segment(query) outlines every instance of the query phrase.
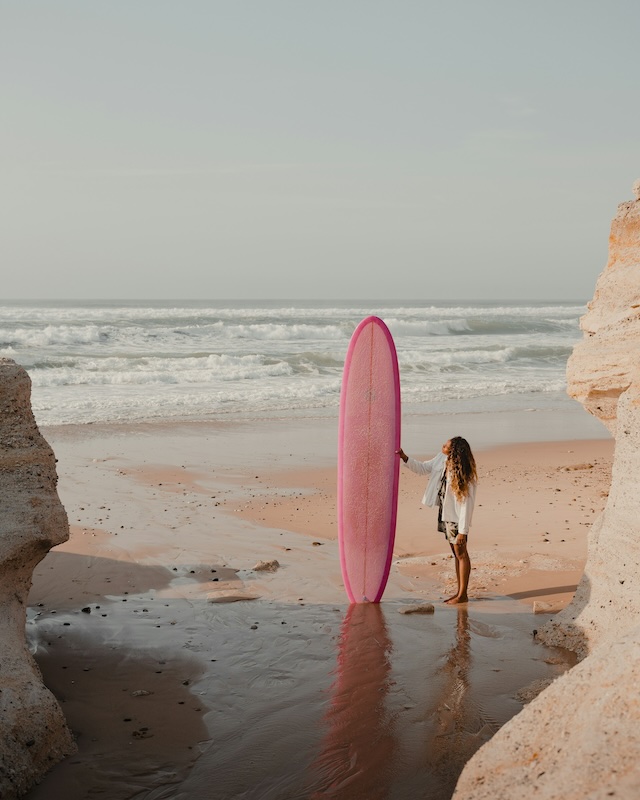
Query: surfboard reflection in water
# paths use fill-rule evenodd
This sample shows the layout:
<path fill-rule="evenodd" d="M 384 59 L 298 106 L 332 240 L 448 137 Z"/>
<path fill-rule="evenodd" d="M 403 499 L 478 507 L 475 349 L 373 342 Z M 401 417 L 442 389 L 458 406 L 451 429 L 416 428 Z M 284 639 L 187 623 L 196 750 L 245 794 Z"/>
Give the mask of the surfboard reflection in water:
<path fill-rule="evenodd" d="M 325 716 L 324 723 L 328 730 L 320 746 L 321 752 L 313 767 L 318 776 L 314 782 L 315 787 L 322 786 L 310 797 L 346 800 L 382 800 L 388 796 L 392 778 L 395 744 L 393 729 L 386 706 L 386 699 L 390 684 L 390 666 L 391 643 L 386 627 L 383 610 L 378 603 L 351 604 L 343 621 L 340 637 L 336 680 L 332 688 L 333 694 L 330 707 Z"/>

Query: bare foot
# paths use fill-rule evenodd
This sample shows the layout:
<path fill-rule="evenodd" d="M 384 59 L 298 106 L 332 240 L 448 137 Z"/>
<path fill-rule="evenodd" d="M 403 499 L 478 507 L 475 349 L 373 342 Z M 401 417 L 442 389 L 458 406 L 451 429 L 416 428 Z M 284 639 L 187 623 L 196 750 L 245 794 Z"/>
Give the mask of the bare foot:
<path fill-rule="evenodd" d="M 453 600 L 457 599 L 458 596 L 457 593 L 449 597 L 442 602 L 446 603 L 450 603 Z"/>
<path fill-rule="evenodd" d="M 467 603 L 468 601 L 468 597 L 466 594 L 459 597 L 455 596 L 445 601 L 445 603 L 451 605 Z"/>

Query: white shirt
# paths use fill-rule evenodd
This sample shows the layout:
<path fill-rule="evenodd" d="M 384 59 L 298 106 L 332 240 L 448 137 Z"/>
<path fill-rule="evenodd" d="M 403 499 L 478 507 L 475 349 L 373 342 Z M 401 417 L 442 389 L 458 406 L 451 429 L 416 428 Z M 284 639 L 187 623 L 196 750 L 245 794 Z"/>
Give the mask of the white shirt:
<path fill-rule="evenodd" d="M 471 522 L 475 502 L 476 482 L 469 484 L 467 496 L 461 500 L 456 497 L 447 479 L 443 504 L 442 517 L 443 521 L 458 523 L 459 533 L 467 535 Z M 438 493 L 442 477 L 445 471 L 448 457 L 440 451 L 433 459 L 422 462 L 409 457 L 406 466 L 417 474 L 427 474 L 431 475 L 422 500 L 422 504 L 433 507 L 438 503 Z"/>

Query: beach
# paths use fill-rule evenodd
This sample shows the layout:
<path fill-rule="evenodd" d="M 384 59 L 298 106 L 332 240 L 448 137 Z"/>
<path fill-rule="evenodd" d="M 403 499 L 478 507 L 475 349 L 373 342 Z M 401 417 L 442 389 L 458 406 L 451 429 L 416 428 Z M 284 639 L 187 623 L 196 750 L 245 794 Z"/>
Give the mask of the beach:
<path fill-rule="evenodd" d="M 0 320 L 0 800 L 569 800 L 640 799 L 640 706 L 633 691 L 640 676 L 638 482 L 640 471 L 640 182 L 628 170 L 637 160 L 633 69 L 639 6 L 545 6 L 407 4 L 72 3 L 5 4 L 3 274 Z"/>
<path fill-rule="evenodd" d="M 395 549 L 389 582 L 381 605 L 348 606 L 340 574 L 335 507 L 337 422 L 332 415 L 201 422 L 43 427 L 58 459 L 59 492 L 69 517 L 71 540 L 53 550 L 35 570 L 27 623 L 28 642 L 77 739 L 78 753 L 59 765 L 27 797 L 108 798 L 360 798 L 449 797 L 465 761 L 543 685 L 572 666 L 573 655 L 537 644 L 534 631 L 570 600 L 584 567 L 589 527 L 606 502 L 614 442 L 578 407 L 565 411 L 408 416 L 403 422 L 403 449 L 417 458 L 430 458 L 449 435 L 466 435 L 475 451 L 480 481 L 469 546 L 472 563 L 469 603 L 455 609 L 443 603 L 453 584 L 453 560 L 442 535 L 435 532 L 435 510 L 421 507 L 423 479 L 402 468 Z M 433 603 L 433 614 L 404 614 L 408 606 Z M 268 570 L 256 569 L 260 562 L 275 562 Z"/>

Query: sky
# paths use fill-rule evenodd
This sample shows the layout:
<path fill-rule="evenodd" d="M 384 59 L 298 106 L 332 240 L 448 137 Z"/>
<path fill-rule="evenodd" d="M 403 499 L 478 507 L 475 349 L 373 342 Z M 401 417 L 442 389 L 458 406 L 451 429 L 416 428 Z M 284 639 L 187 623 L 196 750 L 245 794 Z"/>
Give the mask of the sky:
<path fill-rule="evenodd" d="M 609 228 L 619 202 L 632 199 L 631 185 L 640 177 L 640 89 L 637 67 L 640 3 L 633 0 L 279 0 L 0 0 L 0 299 L 253 299 L 588 300 L 606 263 Z"/>

